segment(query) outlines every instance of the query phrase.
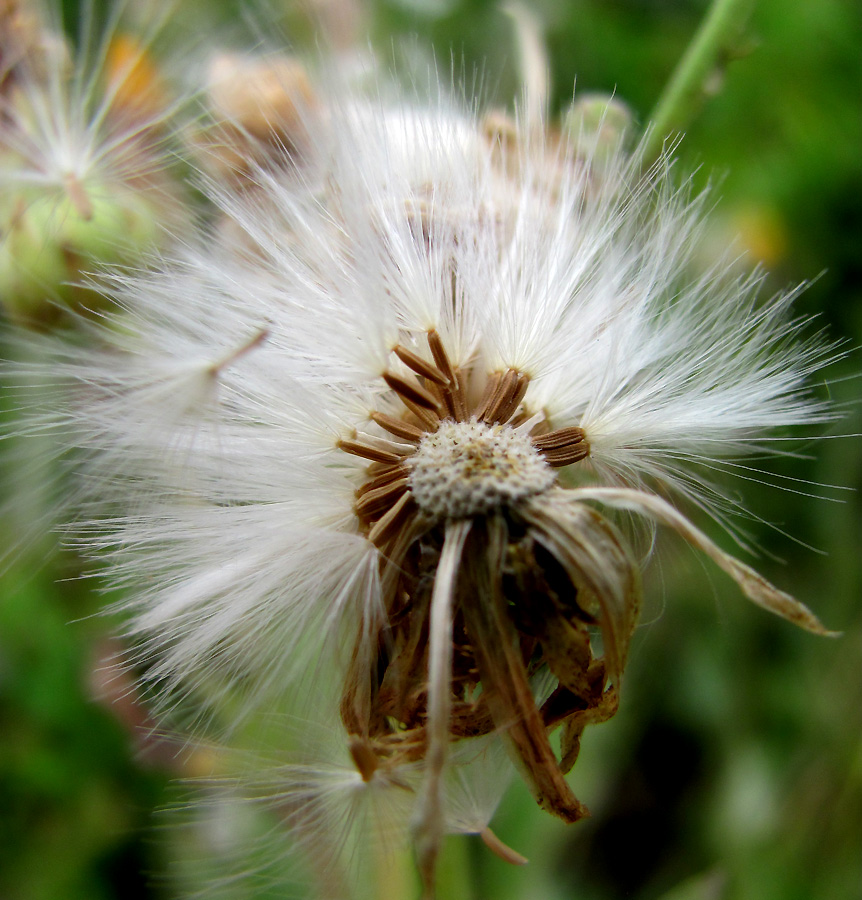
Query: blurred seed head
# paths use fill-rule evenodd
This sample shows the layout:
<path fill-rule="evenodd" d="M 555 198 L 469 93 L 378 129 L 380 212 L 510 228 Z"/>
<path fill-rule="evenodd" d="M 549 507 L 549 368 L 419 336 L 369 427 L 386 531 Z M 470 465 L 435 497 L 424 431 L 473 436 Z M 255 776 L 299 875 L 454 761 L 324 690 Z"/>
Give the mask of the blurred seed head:
<path fill-rule="evenodd" d="M 167 234 L 188 215 L 183 208 L 185 189 L 172 172 L 170 119 L 178 106 L 152 52 L 155 34 L 124 31 L 121 6 L 100 32 L 90 33 L 92 10 L 84 5 L 82 31 L 75 44 L 65 36 L 61 17 L 54 6 L 38 4 L 6 14 L 18 25 L 5 33 L 0 41 L 3 70 L 0 75 L 0 289 L 8 314 L 27 324 L 56 320 L 61 304 L 102 305 L 99 294 L 82 286 L 85 276 L 107 265 L 133 263 L 167 240 Z"/>

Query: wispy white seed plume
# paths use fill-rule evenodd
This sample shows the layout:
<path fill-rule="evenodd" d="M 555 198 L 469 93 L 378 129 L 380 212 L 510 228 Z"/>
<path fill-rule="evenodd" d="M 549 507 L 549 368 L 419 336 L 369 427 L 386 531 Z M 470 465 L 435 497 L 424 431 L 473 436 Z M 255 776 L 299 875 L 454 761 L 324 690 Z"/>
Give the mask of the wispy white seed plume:
<path fill-rule="evenodd" d="M 163 15 L 153 7 L 148 25 L 133 22 L 127 4 L 115 4 L 101 22 L 92 3 L 82 3 L 77 31 L 52 1 L 22 3 L 12 0 L 4 11 L 0 41 L 0 228 L 0 287 L 8 313 L 29 323 L 52 320 L 52 300 L 99 302 L 96 292 L 82 293 L 82 276 L 107 264 L 138 262 L 154 246 L 166 244 L 168 232 L 186 220 L 185 189 L 177 177 L 173 129 L 184 92 L 171 83 L 167 66 L 155 56 L 154 44 L 164 42 Z"/>

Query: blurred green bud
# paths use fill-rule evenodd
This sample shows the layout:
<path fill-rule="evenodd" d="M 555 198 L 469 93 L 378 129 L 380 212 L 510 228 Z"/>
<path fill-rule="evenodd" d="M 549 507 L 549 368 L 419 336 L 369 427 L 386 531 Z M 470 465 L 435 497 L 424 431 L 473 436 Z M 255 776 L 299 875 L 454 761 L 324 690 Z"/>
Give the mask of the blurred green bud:
<path fill-rule="evenodd" d="M 65 280 L 68 269 L 61 248 L 57 243 L 45 240 L 24 211 L 10 216 L 3 226 L 0 238 L 0 302 L 10 318 L 27 322 L 53 318 L 48 298 L 57 296 L 57 287 Z"/>
<path fill-rule="evenodd" d="M 57 303 L 78 307 L 98 306 L 101 300 L 96 292 L 81 285 L 83 277 L 106 266 L 131 263 L 139 259 L 158 242 L 160 230 L 157 212 L 142 193 L 113 185 L 95 190 L 70 182 L 62 197 L 20 194 L 4 203 L 0 218 L 0 301 L 11 317 L 27 323 L 47 323 L 57 316 Z"/>
<path fill-rule="evenodd" d="M 579 155 L 591 158 L 600 162 L 606 160 L 625 147 L 628 138 L 633 132 L 633 115 L 628 106 L 614 96 L 598 93 L 580 95 L 564 114 L 562 124 L 564 133 L 578 149 Z"/>

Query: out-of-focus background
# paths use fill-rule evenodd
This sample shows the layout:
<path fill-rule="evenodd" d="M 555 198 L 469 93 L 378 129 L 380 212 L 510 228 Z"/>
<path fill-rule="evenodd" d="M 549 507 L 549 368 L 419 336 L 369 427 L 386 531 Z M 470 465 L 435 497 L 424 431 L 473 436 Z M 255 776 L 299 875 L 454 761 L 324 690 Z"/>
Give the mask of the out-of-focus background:
<path fill-rule="evenodd" d="M 723 576 L 671 538 L 662 539 L 646 583 L 650 600 L 636 639 L 617 719 L 588 731 L 571 781 L 593 818 L 569 828 L 538 811 L 522 786 L 513 787 L 493 824 L 499 836 L 532 860 L 525 868 L 508 868 L 473 839 L 450 841 L 444 862 L 442 894 L 458 900 L 798 900 L 860 900 L 862 891 L 862 438 L 838 438 L 793 445 L 800 458 L 752 463 L 779 475 L 784 491 L 746 470 L 733 486 L 760 517 L 744 526 L 762 550 L 758 570 L 811 606 L 828 626 L 845 632 L 836 641 L 812 636 L 750 606 Z M 79 563 L 44 538 L 15 556 L 0 580 L 0 897 L 4 900 L 130 900 L 175 897 L 184 876 L 169 873 L 185 849 L 152 811 L 176 799 L 169 782 L 186 764 L 168 748 L 132 736 L 142 714 L 115 685 L 113 702 L 96 702 L 115 623 L 101 615 L 97 585 L 77 579 Z M 709 237 L 718 255 L 731 241 L 770 271 L 766 292 L 811 281 L 796 306 L 811 328 L 845 340 L 849 355 L 822 375 L 821 387 L 847 415 L 828 430 L 834 435 L 862 432 L 862 357 L 855 349 L 862 340 L 862 6 L 854 0 L 759 0 L 735 58 L 687 130 L 678 152 L 680 171 L 693 171 L 696 184 L 714 183 L 717 204 Z M 562 110 L 576 92 L 616 92 L 643 124 L 704 13 L 706 0 L 548 0 L 529 5 L 544 29 L 552 72 L 553 108 Z M 485 0 L 368 0 L 360 30 L 384 53 L 403 42 L 435 49 L 442 66 L 481 72 L 485 94 L 502 103 L 517 90 L 517 51 L 510 19 Z M 187 17 L 230 33 L 238 9 L 210 0 Z M 283 15 L 285 34 L 300 43 L 314 40 L 305 9 L 294 5 Z M 807 482 L 846 485 L 856 493 L 821 489 Z M 17 536 L 13 517 L 2 525 L 8 541 Z M 328 0 L 332 21 L 342 21 L 337 0 Z"/>

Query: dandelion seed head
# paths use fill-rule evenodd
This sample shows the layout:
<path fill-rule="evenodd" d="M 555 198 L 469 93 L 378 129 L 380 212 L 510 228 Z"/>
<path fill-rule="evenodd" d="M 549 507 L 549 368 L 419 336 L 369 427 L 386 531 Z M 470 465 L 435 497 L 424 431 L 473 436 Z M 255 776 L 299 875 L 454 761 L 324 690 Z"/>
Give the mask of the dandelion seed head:
<path fill-rule="evenodd" d="M 446 100 L 386 99 L 332 87 L 312 85 L 314 111 L 297 112 L 304 136 L 299 156 L 282 140 L 267 145 L 264 162 L 249 159 L 242 191 L 232 181 L 209 191 L 228 227 L 202 233 L 156 271 L 121 273 L 111 281 L 120 309 L 105 317 L 101 345 L 66 350 L 62 372 L 74 391 L 56 419 L 84 451 L 80 542 L 111 565 L 147 677 L 168 699 L 191 688 L 220 698 L 242 696 L 245 716 L 324 669 L 336 700 L 313 687 L 309 695 L 337 730 L 342 759 L 336 765 L 286 764 L 279 772 L 289 827 L 313 843 L 340 842 L 342 830 L 385 807 L 404 836 L 411 821 L 427 888 L 444 831 L 485 831 L 508 766 L 488 766 L 481 747 L 507 748 L 541 807 L 571 823 L 588 813 L 563 776 L 574 765 L 584 728 L 614 716 L 641 601 L 640 564 L 612 520 L 615 509 L 666 525 L 717 563 L 752 601 L 814 632 L 824 631 L 810 611 L 718 548 L 664 497 L 687 493 L 712 513 L 710 488 L 699 488 L 690 463 L 738 453 L 775 428 L 815 422 L 827 414 L 803 386 L 825 356 L 785 315 L 790 295 L 759 302 L 755 281 L 730 278 L 723 261 L 701 277 L 691 273 L 703 202 L 676 185 L 668 159 L 642 174 L 640 157 L 617 148 L 596 165 L 573 144 L 506 122 L 505 153 L 477 113 Z M 476 773 L 493 767 L 488 785 Z M 559 727 L 559 752 L 548 738 Z"/>
<path fill-rule="evenodd" d="M 113 7 L 103 26 L 98 26 L 92 2 L 81 3 L 77 41 L 66 36 L 60 5 L 48 0 L 27 5 L 34 35 L 26 42 L 12 30 L 0 35 L 0 294 L 11 315 L 30 325 L 56 321 L 60 307 L 48 299 L 90 309 L 103 306 L 103 296 L 80 283 L 103 265 L 138 263 L 153 248 L 166 246 L 170 231 L 188 218 L 184 205 L 185 189 L 176 176 L 175 140 L 176 116 L 184 91 L 169 89 L 167 74 L 152 54 L 161 23 L 158 14 L 144 26 L 125 28 L 125 3 Z"/>
<path fill-rule="evenodd" d="M 0 171 L 0 181 L 38 189 L 59 191 L 98 189 L 106 182 L 118 184 L 138 178 L 154 176 L 166 163 L 159 151 L 160 131 L 173 109 L 168 98 L 160 95 L 156 104 L 156 70 L 148 57 L 147 36 L 139 43 L 119 31 L 115 21 L 104 32 L 101 45 L 71 50 L 60 34 L 60 23 L 50 23 L 57 35 L 47 32 L 40 58 L 19 60 L 10 90 L 1 103 L 5 119 L 1 142 L 7 156 Z"/>

